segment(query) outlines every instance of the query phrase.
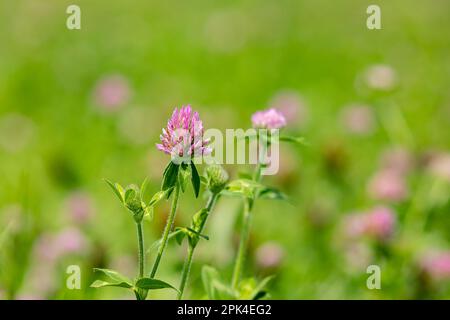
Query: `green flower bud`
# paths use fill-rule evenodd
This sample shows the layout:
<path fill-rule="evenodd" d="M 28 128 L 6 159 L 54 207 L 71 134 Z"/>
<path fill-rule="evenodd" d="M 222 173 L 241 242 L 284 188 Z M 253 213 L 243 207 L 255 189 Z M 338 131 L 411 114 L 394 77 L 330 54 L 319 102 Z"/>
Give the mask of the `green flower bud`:
<path fill-rule="evenodd" d="M 138 222 L 142 220 L 144 213 L 145 207 L 144 209 L 143 204 L 141 200 L 141 197 L 139 188 L 135 185 L 131 185 L 126 188 L 125 195 L 125 205 L 133 214 L 134 219 Z"/>
<path fill-rule="evenodd" d="M 225 169 L 221 166 L 216 164 L 214 165 L 208 166 L 206 169 L 207 187 L 211 192 L 215 193 L 219 193 L 225 187 L 227 183 L 229 178 L 228 174 Z"/>

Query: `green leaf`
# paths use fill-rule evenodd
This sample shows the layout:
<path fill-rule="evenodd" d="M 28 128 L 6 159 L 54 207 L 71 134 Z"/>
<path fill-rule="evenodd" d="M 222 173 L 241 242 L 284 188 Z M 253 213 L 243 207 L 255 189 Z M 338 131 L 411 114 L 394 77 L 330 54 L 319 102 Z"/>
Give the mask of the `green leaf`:
<path fill-rule="evenodd" d="M 180 172 L 178 177 L 179 179 L 179 184 L 181 188 L 181 191 L 184 193 L 186 189 L 187 185 L 189 181 L 190 172 L 188 170 L 184 169 L 183 170 L 183 166 L 181 166 L 182 170 Z"/>
<path fill-rule="evenodd" d="M 195 197 L 197 198 L 199 194 L 201 182 L 200 179 L 200 177 L 196 168 L 195 164 L 192 161 L 191 164 L 190 163 L 192 173 L 191 176 L 191 180 L 194 191 Z"/>
<path fill-rule="evenodd" d="M 236 299 L 236 295 L 234 291 L 227 285 L 220 281 L 214 279 L 213 283 L 213 287 L 215 292 L 214 294 L 216 297 L 216 299 L 225 300 L 229 300 Z"/>
<path fill-rule="evenodd" d="M 123 189 L 118 183 L 114 184 L 108 180 L 106 179 L 104 179 L 106 183 L 110 186 L 113 191 L 117 196 L 122 203 L 124 202 Z"/>
<path fill-rule="evenodd" d="M 204 208 L 195 213 L 192 219 L 192 228 L 197 231 L 200 231 L 201 226 L 204 225 L 204 221 L 207 219 L 208 215 L 208 210 L 205 208 Z"/>
<path fill-rule="evenodd" d="M 95 272 L 100 272 L 102 273 L 109 278 L 115 283 L 121 283 L 123 282 L 129 284 L 131 288 L 131 280 L 127 278 L 128 277 L 122 275 L 116 271 L 108 269 L 93 268 Z"/>
<path fill-rule="evenodd" d="M 236 299 L 236 296 L 234 292 L 230 287 L 223 283 L 217 270 L 210 266 L 205 265 L 202 269 L 202 281 L 206 292 L 209 299 L 217 300 L 218 299 Z"/>
<path fill-rule="evenodd" d="M 171 188 L 175 187 L 176 183 L 177 183 L 178 177 L 179 168 L 180 166 L 175 164 L 171 161 L 166 168 L 164 173 L 162 186 L 162 190 L 165 191 Z M 171 193 L 170 191 L 167 196 L 167 198 L 169 198 Z"/>
<path fill-rule="evenodd" d="M 206 177 L 202 176 L 200 176 L 200 180 L 203 185 L 207 185 L 208 183 L 208 179 Z"/>
<path fill-rule="evenodd" d="M 103 281 L 99 280 L 93 281 L 95 282 L 91 284 L 91 287 L 97 288 L 109 286 L 127 288 L 132 288 L 132 284 L 130 280 L 126 277 L 113 270 L 105 269 L 94 268 L 94 271 L 97 271 L 102 273 L 111 280 L 109 281 Z"/>
<path fill-rule="evenodd" d="M 209 299 L 215 299 L 214 281 L 219 279 L 220 277 L 218 271 L 214 268 L 210 266 L 205 265 L 202 269 L 201 275 L 204 288 Z"/>
<path fill-rule="evenodd" d="M 264 291 L 260 291 L 251 299 L 254 300 L 261 300 L 269 297 L 270 296 L 268 292 L 263 290 Z"/>
<path fill-rule="evenodd" d="M 305 139 L 304 137 L 300 137 L 286 136 L 281 136 L 280 135 L 279 140 L 285 142 L 293 143 L 301 145 L 307 146 L 308 144 Z"/>
<path fill-rule="evenodd" d="M 145 178 L 141 185 L 140 190 L 141 200 L 143 200 L 143 196 L 147 187 L 148 183 L 148 179 L 146 178 Z"/>
<path fill-rule="evenodd" d="M 288 196 L 279 190 L 275 188 L 269 187 L 263 187 L 258 193 L 258 198 L 268 199 L 279 200 L 286 200 L 286 202 L 289 198 Z"/>
<path fill-rule="evenodd" d="M 144 210 L 144 215 L 143 219 L 145 219 L 147 221 L 152 221 L 154 217 L 154 207 L 152 206 L 146 206 Z"/>
<path fill-rule="evenodd" d="M 187 230 L 188 229 L 179 227 L 175 230 L 179 232 L 174 235 L 176 240 L 179 245 L 181 245 L 184 238 L 187 234 Z"/>
<path fill-rule="evenodd" d="M 136 193 L 136 191 L 134 189 L 130 188 L 126 190 L 125 195 L 125 202 L 126 204 L 129 200 L 134 198 Z"/>
<path fill-rule="evenodd" d="M 110 282 L 98 280 L 97 280 L 93 282 L 90 287 L 94 288 L 109 287 L 120 287 L 129 289 L 133 287 L 129 283 L 123 282 Z"/>
<path fill-rule="evenodd" d="M 264 186 L 254 181 L 247 179 L 240 179 L 232 181 L 228 184 L 225 190 L 229 192 L 244 196 L 245 197 L 249 198 L 253 198 L 255 194 L 256 189 L 264 187 Z M 227 194 L 226 192 L 223 194 Z"/>
<path fill-rule="evenodd" d="M 179 291 L 171 285 L 161 280 L 156 279 L 152 278 L 140 278 L 135 284 L 135 286 L 141 289 L 150 290 L 169 288 Z"/>
<path fill-rule="evenodd" d="M 155 206 L 156 204 L 167 196 L 167 194 L 173 190 L 173 187 L 169 188 L 170 189 L 160 191 L 153 195 L 152 199 L 150 201 L 148 206 Z"/>
<path fill-rule="evenodd" d="M 264 289 L 266 288 L 268 284 L 274 277 L 275 276 L 269 276 L 265 278 L 264 278 L 253 291 L 251 299 L 253 300 L 257 300 L 262 298 L 268 294 Z"/>

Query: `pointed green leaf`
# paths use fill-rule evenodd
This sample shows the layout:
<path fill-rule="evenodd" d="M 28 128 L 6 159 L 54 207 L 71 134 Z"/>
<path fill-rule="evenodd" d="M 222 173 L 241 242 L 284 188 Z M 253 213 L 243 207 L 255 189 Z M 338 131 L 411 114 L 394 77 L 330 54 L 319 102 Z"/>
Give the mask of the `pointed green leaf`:
<path fill-rule="evenodd" d="M 171 161 L 168 165 L 166 169 L 163 177 L 162 190 L 164 191 L 169 189 L 175 186 L 177 182 L 179 169 L 180 166 L 175 164 Z M 167 197 L 170 197 L 170 192 L 169 192 Z"/>
<path fill-rule="evenodd" d="M 143 196 L 147 187 L 148 183 L 148 179 L 146 178 L 145 178 L 141 185 L 140 190 L 141 201 L 142 199 L 143 201 Z"/>
<path fill-rule="evenodd" d="M 214 289 L 214 280 L 218 280 L 220 277 L 218 271 L 214 268 L 210 266 L 206 265 L 202 268 L 201 276 L 204 288 L 209 299 L 213 299 L 215 298 Z"/>
<path fill-rule="evenodd" d="M 202 184 L 207 185 L 208 183 L 208 179 L 206 177 L 202 176 L 200 176 L 200 180 Z"/>
<path fill-rule="evenodd" d="M 192 171 L 191 177 L 191 181 L 193 186 L 195 197 L 197 198 L 199 194 L 201 181 L 200 183 L 200 177 L 196 168 L 195 164 L 192 161 L 191 164 L 191 173 Z"/>
<path fill-rule="evenodd" d="M 107 184 L 108 184 L 119 199 L 122 202 L 124 202 L 123 191 L 123 189 L 118 183 L 114 184 L 108 180 L 106 179 L 104 179 Z M 118 188 L 119 187 L 121 188 Z"/>
<path fill-rule="evenodd" d="M 113 270 L 107 269 L 94 268 L 95 273 L 96 272 L 100 272 L 102 273 L 110 279 L 112 280 L 112 283 L 127 283 L 130 287 L 132 286 L 131 281 L 131 280 L 117 272 Z"/>
<path fill-rule="evenodd" d="M 181 245 L 183 240 L 187 233 L 185 228 L 177 228 L 177 231 L 179 231 L 175 236 L 175 238 L 178 244 Z"/>
<path fill-rule="evenodd" d="M 275 188 L 267 187 L 263 187 L 258 193 L 258 198 L 272 199 L 277 200 L 288 200 L 289 198 L 288 196 L 279 190 Z"/>
<path fill-rule="evenodd" d="M 151 290 L 169 288 L 173 289 L 177 291 L 179 291 L 171 285 L 161 280 L 156 279 L 152 278 L 141 278 L 136 282 L 135 286 L 141 289 Z"/>
<path fill-rule="evenodd" d="M 307 146 L 308 144 L 305 139 L 304 137 L 300 137 L 284 136 L 280 136 L 279 139 L 280 141 L 294 143 L 301 145 Z"/>
<path fill-rule="evenodd" d="M 136 191 L 134 189 L 130 188 L 128 189 L 127 189 L 125 193 L 125 197 L 124 197 L 126 204 L 131 198 L 132 200 L 135 196 Z"/>
<path fill-rule="evenodd" d="M 259 188 L 263 188 L 264 186 L 254 181 L 247 179 L 238 179 L 229 183 L 225 190 L 228 192 L 224 192 L 225 196 L 229 192 L 249 198 L 253 198 L 255 194 L 255 191 Z"/>
<path fill-rule="evenodd" d="M 205 224 L 205 220 L 207 219 L 209 211 L 205 208 L 204 208 L 195 213 L 192 219 L 192 225 L 193 229 L 197 231 L 201 229 L 201 227 Z"/>
<path fill-rule="evenodd" d="M 188 182 L 189 182 L 190 172 L 184 169 L 179 172 L 179 177 L 178 175 L 179 180 L 179 184 L 181 188 L 181 191 L 184 193 L 186 189 Z"/>
<path fill-rule="evenodd" d="M 221 278 L 217 270 L 210 266 L 205 265 L 202 269 L 202 274 L 201 272 L 202 280 L 203 284 L 206 292 L 209 299 L 217 300 L 218 299 L 236 299 L 236 295 L 234 291 L 227 285 L 223 283 Z"/>
<path fill-rule="evenodd" d="M 167 194 L 173 190 L 173 187 L 170 188 L 166 190 L 162 190 L 153 195 L 153 196 L 149 203 L 149 206 L 155 206 L 156 204 L 167 196 Z"/>
<path fill-rule="evenodd" d="M 257 300 L 262 298 L 268 294 L 264 289 L 266 288 L 268 284 L 274 278 L 273 274 L 272 276 L 269 276 L 263 279 L 253 291 L 251 299 L 253 300 Z"/>
<path fill-rule="evenodd" d="M 93 282 L 90 287 L 94 288 L 109 287 L 117 287 L 128 288 L 126 289 L 132 288 L 132 285 L 128 283 L 124 282 L 110 282 L 98 280 L 97 280 Z"/>

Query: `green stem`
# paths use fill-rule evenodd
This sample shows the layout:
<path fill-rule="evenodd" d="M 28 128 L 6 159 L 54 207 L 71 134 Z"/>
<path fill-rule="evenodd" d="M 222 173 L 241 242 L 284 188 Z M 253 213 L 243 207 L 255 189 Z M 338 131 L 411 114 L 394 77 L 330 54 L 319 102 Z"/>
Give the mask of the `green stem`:
<path fill-rule="evenodd" d="M 176 215 L 179 197 L 180 190 L 180 186 L 177 180 L 175 187 L 171 208 L 171 209 L 164 231 L 163 230 L 162 242 L 159 247 L 158 253 L 149 278 L 154 278 L 156 273 L 162 256 L 167 244 L 170 231 L 172 230 Z"/>
<path fill-rule="evenodd" d="M 249 201 L 247 198 L 244 203 L 243 223 L 238 251 L 232 277 L 232 288 L 236 290 L 240 278 L 244 262 L 246 252 L 250 229 L 251 215 Z"/>
<path fill-rule="evenodd" d="M 140 222 L 138 223 L 137 224 L 138 246 L 139 248 L 139 278 L 141 278 L 144 276 L 145 270 L 145 266 L 144 247 L 144 241 L 143 236 L 142 223 Z"/>
<path fill-rule="evenodd" d="M 241 275 L 244 263 L 245 258 L 245 254 L 247 250 L 248 241 L 250 232 L 251 216 L 251 203 L 255 199 L 245 199 L 244 202 L 243 223 L 241 233 L 240 241 L 235 264 L 232 277 L 232 288 L 235 289 L 237 288 Z M 262 164 L 265 160 L 265 153 L 268 147 L 263 143 L 260 145 L 258 161 L 253 176 L 253 181 L 260 182 L 261 178 Z"/>
<path fill-rule="evenodd" d="M 191 245 L 189 242 L 188 247 L 188 253 L 184 263 L 182 274 L 182 277 L 179 290 L 178 299 L 181 300 L 189 275 L 192 263 L 194 251 L 197 244 L 197 243 Z M 208 217 L 211 212 L 212 211 L 218 196 L 217 194 L 212 194 L 209 198 L 206 207 L 207 213 L 208 211 Z M 198 231 L 200 233 L 202 233 L 205 224 L 207 219 L 204 219 L 202 222 Z"/>
<path fill-rule="evenodd" d="M 189 275 L 192 263 L 193 255 L 195 247 L 188 245 L 188 253 L 183 266 L 182 276 L 179 291 L 177 298 L 179 300 L 181 300 Z"/>

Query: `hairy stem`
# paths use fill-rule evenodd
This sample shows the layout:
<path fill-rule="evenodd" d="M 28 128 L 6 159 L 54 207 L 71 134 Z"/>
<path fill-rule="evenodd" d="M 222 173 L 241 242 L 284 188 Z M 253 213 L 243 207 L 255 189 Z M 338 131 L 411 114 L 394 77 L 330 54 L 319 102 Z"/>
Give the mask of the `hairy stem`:
<path fill-rule="evenodd" d="M 144 246 L 144 241 L 143 236 L 142 223 L 140 222 L 138 223 L 137 224 L 137 234 L 138 238 L 139 258 L 139 278 L 141 278 L 144 276 L 145 270 L 145 265 Z"/>
<path fill-rule="evenodd" d="M 240 241 L 235 264 L 232 277 L 232 288 L 235 289 L 237 288 L 241 275 L 244 263 L 248 242 L 250 232 L 251 216 L 251 202 L 255 199 L 245 199 L 244 202 L 243 223 L 241 233 Z M 262 165 L 265 160 L 265 154 L 267 147 L 264 143 L 260 144 L 258 161 L 252 178 L 256 182 L 260 182 L 262 177 L 261 175 L 263 166 Z"/>
<path fill-rule="evenodd" d="M 236 289 L 241 275 L 244 262 L 245 254 L 247 250 L 247 246 L 250 230 L 251 214 L 249 206 L 249 201 L 247 198 L 244 203 L 243 222 L 240 241 L 235 264 L 233 272 L 232 281 L 232 289 Z"/>
<path fill-rule="evenodd" d="M 194 247 L 190 245 L 188 245 L 188 253 L 186 258 L 184 262 L 183 268 L 181 281 L 177 298 L 179 300 L 181 300 L 189 275 L 192 263 L 193 255 L 194 251 Z"/>
<path fill-rule="evenodd" d="M 153 266 L 150 276 L 150 279 L 154 277 L 156 273 L 162 256 L 165 249 L 167 245 L 169 234 L 173 227 L 177 210 L 178 202 L 179 198 L 180 188 L 179 182 L 176 182 L 175 188 L 171 208 L 166 224 L 164 231 L 163 230 L 162 242 L 159 247 L 156 259 Z"/>
<path fill-rule="evenodd" d="M 185 287 L 188 280 L 191 267 L 193 259 L 193 255 L 197 244 L 193 245 L 192 246 L 190 242 L 188 245 L 188 253 L 184 263 L 181 281 L 179 289 L 178 299 L 181 300 L 184 290 Z M 206 207 L 206 208 L 209 217 L 209 215 L 213 209 L 214 206 L 218 195 L 216 194 L 212 194 L 209 198 Z M 200 233 L 202 233 L 205 224 L 207 219 L 203 220 L 201 225 L 198 231 Z"/>

